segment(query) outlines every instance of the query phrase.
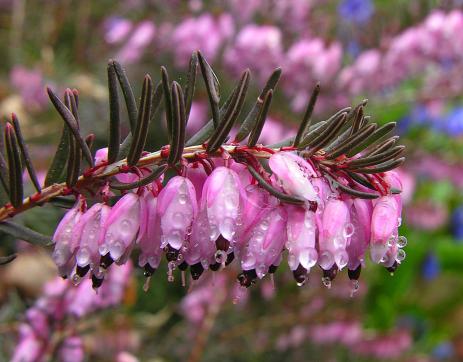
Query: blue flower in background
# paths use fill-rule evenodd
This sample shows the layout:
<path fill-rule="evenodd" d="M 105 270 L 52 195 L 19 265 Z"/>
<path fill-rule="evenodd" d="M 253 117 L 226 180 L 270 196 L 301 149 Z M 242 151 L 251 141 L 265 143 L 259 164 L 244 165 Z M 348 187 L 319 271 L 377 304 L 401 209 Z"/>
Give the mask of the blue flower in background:
<path fill-rule="evenodd" d="M 426 106 L 418 104 L 410 113 L 410 114 L 402 118 L 399 123 L 399 132 L 404 133 L 408 131 L 413 126 L 418 126 L 429 127 L 434 131 L 446 134 L 452 137 L 458 137 L 463 135 L 463 107 L 457 107 L 445 114 L 437 116 L 432 114 L 426 107 Z"/>
<path fill-rule="evenodd" d="M 446 116 L 445 122 L 444 120 L 445 126 L 445 131 L 451 136 L 458 136 L 463 135 L 463 107 L 459 107 L 454 109 Z"/>
<path fill-rule="evenodd" d="M 458 240 L 459 241 L 463 241 L 463 206 L 459 206 L 459 207 L 455 209 L 452 215 L 451 222 L 452 231 L 454 238 Z"/>
<path fill-rule="evenodd" d="M 429 281 L 432 280 L 438 276 L 440 272 L 440 265 L 439 261 L 437 257 L 434 253 L 429 253 L 426 257 L 422 265 L 422 274 L 423 278 Z"/>
<path fill-rule="evenodd" d="M 374 6 L 372 0 L 342 0 L 338 7 L 338 13 L 346 22 L 350 22 L 358 24 L 364 24 L 369 21 L 374 12 Z"/>
<path fill-rule="evenodd" d="M 348 42 L 346 49 L 348 53 L 351 57 L 355 58 L 360 54 L 362 50 L 360 45 L 357 41 L 353 40 L 352 40 Z"/>
<path fill-rule="evenodd" d="M 449 342 L 442 342 L 433 349 L 432 354 L 433 357 L 440 360 L 449 359 L 453 357 L 455 353 L 453 344 Z"/>

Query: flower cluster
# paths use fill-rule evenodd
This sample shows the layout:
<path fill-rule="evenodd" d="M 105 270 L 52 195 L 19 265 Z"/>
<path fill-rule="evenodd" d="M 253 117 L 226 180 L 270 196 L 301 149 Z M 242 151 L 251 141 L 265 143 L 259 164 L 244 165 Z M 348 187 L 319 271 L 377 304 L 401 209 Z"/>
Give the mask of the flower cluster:
<path fill-rule="evenodd" d="M 217 157 L 190 163 L 180 175 L 170 178 L 163 186 L 161 178 L 132 192 L 125 193 L 111 208 L 106 202 L 96 203 L 88 208 L 82 196 L 57 226 L 53 240 L 55 244 L 53 258 L 63 277 L 70 277 L 76 283 L 89 272 L 95 288 L 100 286 L 111 263 L 124 264 L 135 248 L 139 250 L 139 264 L 145 271 L 145 276 L 151 276 L 158 267 L 163 257 L 167 259 L 169 280 L 173 281 L 173 271 L 177 268 L 183 271 L 189 268 L 193 279 L 197 279 L 207 270 L 218 271 L 238 258 L 242 271 L 238 277 L 240 285 L 249 287 L 256 279 L 275 272 L 287 252 L 287 263 L 301 286 L 306 281 L 310 269 L 318 264 L 324 271 L 324 282 L 328 287 L 338 271 L 347 267 L 350 279 L 357 280 L 368 249 L 373 262 L 382 264 L 392 272 L 406 255 L 402 249 L 407 240 L 398 234 L 402 205 L 400 195 L 387 194 L 372 201 L 353 197 L 332 184 L 307 160 L 290 151 L 272 153 L 268 161 L 271 171 L 270 182 L 280 191 L 305 201 L 300 206 L 282 202 L 259 185 L 244 165 L 228 158 Z M 402 189 L 396 172 L 388 171 L 383 180 L 389 188 Z M 124 177 L 138 178 L 136 174 L 129 174 Z"/>
<path fill-rule="evenodd" d="M 354 94 L 367 91 L 385 90 L 396 85 L 401 81 L 414 75 L 423 73 L 427 69 L 443 69 L 445 74 L 451 69 L 461 64 L 463 53 L 463 43 L 452 35 L 463 31 L 463 13 L 457 9 L 447 13 L 438 10 L 431 14 L 419 25 L 409 28 L 392 39 L 385 52 L 375 49 L 371 49 L 362 53 L 352 65 L 344 68 L 340 74 L 340 86 Z"/>
<path fill-rule="evenodd" d="M 75 325 L 76 320 L 89 314 L 121 303 L 128 281 L 132 267 L 129 262 L 123 266 L 111 269 L 107 276 L 109 283 L 101 288 L 97 294 L 91 289 L 91 280 L 86 280 L 76 287 L 58 278 L 52 280 L 46 284 L 43 295 L 26 313 L 25 320 L 19 325 L 19 341 L 12 358 L 12 362 L 23 362 L 44 361 L 53 356 L 53 360 L 65 362 L 78 362 L 84 360 L 84 349 L 83 342 Z M 62 332 L 62 339 L 56 339 L 57 331 Z"/>

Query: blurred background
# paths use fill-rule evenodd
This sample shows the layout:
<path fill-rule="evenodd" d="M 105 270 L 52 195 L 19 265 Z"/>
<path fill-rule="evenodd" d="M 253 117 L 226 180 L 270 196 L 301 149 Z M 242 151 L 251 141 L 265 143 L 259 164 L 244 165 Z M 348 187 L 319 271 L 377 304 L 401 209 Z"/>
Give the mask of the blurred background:
<path fill-rule="evenodd" d="M 379 124 L 397 120 L 399 133 L 407 149 L 407 163 L 399 170 L 403 181 L 405 206 L 401 233 L 407 237 L 406 259 L 393 275 L 378 266 L 368 265 L 362 274 L 360 290 L 351 298 L 351 286 L 345 272 L 334 281 L 332 289 L 323 288 L 318 271 L 313 270 L 308 285 L 297 287 L 286 267 L 275 274 L 275 287 L 266 279 L 245 292 L 236 287 L 236 269 L 204 278 L 198 283 L 182 288 L 179 274 L 173 283 L 168 283 L 165 270 L 159 270 L 151 282 L 151 288 L 144 293 L 142 270 L 122 270 L 115 277 L 117 286 L 96 295 L 85 282 L 76 288 L 58 279 L 48 251 L 0 235 L 0 255 L 20 251 L 16 261 L 0 269 L 0 361 L 8 361 L 22 352 L 25 361 L 282 361 L 463 361 L 463 1 L 459 0 L 188 0 L 78 0 L 0 0 L 0 116 L 7 117 L 13 110 L 19 116 L 37 168 L 46 171 L 61 134 L 62 122 L 52 109 L 44 91 L 45 84 L 62 91 L 67 87 L 79 89 L 83 133 L 96 133 L 96 149 L 106 144 L 108 115 L 106 69 L 107 60 L 114 57 L 124 65 L 138 95 L 145 72 L 158 80 L 160 65 L 166 65 L 174 78 L 183 83 L 191 52 L 200 49 L 217 72 L 224 94 L 228 94 L 244 68 L 251 68 L 253 85 L 251 101 L 274 68 L 280 65 L 284 70 L 261 141 L 272 143 L 287 137 L 297 126 L 313 86 L 320 80 L 322 91 L 314 113 L 318 121 L 341 108 L 369 98 L 367 111 Z M 63 211 L 45 206 L 17 218 L 25 225 L 51 236 Z M 194 133 L 209 117 L 206 92 L 200 79 L 187 131 Z M 153 150 L 166 143 L 163 122 L 149 138 L 149 148 Z M 46 311 L 47 323 L 37 317 L 37 310 Z M 110 302 L 103 301 L 105 295 L 112 298 Z"/>

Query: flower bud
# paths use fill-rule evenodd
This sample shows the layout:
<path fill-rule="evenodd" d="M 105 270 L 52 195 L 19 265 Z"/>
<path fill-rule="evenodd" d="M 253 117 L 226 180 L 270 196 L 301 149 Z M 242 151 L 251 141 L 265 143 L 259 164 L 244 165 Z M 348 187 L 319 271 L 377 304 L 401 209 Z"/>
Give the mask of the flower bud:
<path fill-rule="evenodd" d="M 269 160 L 269 165 L 284 191 L 288 194 L 301 197 L 309 201 L 317 201 L 317 194 L 310 180 L 311 177 L 316 177 L 317 175 L 314 169 L 307 161 L 293 153 L 287 152 L 279 152 L 271 156 Z"/>

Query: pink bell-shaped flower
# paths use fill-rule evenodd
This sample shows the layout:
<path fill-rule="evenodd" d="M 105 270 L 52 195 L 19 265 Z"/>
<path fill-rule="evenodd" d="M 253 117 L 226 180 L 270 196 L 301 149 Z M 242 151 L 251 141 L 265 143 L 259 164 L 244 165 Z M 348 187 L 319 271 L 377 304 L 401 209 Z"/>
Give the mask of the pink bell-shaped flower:
<path fill-rule="evenodd" d="M 260 279 L 264 277 L 272 265 L 278 265 L 281 260 L 282 251 L 287 237 L 286 231 L 287 213 L 283 206 L 272 207 L 262 211 L 260 216 L 254 227 L 249 232 L 246 246 L 243 248 L 241 258 L 241 266 L 244 271 L 255 270 L 256 276 Z"/>
<path fill-rule="evenodd" d="M 317 263 L 318 254 L 315 248 L 316 238 L 316 225 L 314 212 L 298 206 L 288 206 L 287 211 L 289 216 L 287 223 L 287 238 L 286 247 L 288 251 L 288 264 L 291 270 L 293 271 L 297 270 L 299 266 L 303 267 L 307 272 Z"/>
<path fill-rule="evenodd" d="M 196 266 L 196 273 L 200 275 L 204 269 L 208 268 L 208 266 L 215 263 L 215 259 L 214 256 L 217 250 L 215 242 L 211 240 L 210 235 L 211 234 L 209 221 L 207 217 L 207 211 L 205 208 L 200 210 L 198 215 L 194 223 L 191 236 L 185 246 L 184 259 L 187 264 L 191 266 Z M 193 271 L 193 277 L 196 277 L 195 271 Z"/>
<path fill-rule="evenodd" d="M 101 256 L 106 256 L 108 253 L 112 260 L 121 262 L 132 248 L 139 232 L 141 215 L 140 208 L 140 200 L 139 196 L 133 193 L 127 193 L 113 206 L 107 218 L 105 228 L 105 234 L 103 242 L 100 246 L 99 251 Z"/>
<path fill-rule="evenodd" d="M 239 229 L 238 236 L 235 241 L 235 244 L 238 248 L 242 246 L 245 240 L 245 236 L 258 220 L 263 210 L 264 210 L 271 206 L 277 206 L 278 200 L 273 197 L 266 191 L 257 185 L 248 185 L 245 189 L 243 195 L 244 195 L 244 199 L 241 218 L 237 222 Z"/>
<path fill-rule="evenodd" d="M 77 244 L 73 243 L 74 228 L 78 224 L 79 220 L 83 214 L 82 212 L 83 204 L 83 200 L 79 199 L 74 207 L 68 211 L 60 222 L 54 234 L 52 239 L 55 245 L 52 257 L 59 270 L 61 275 L 67 276 L 74 265 L 73 257 Z"/>
<path fill-rule="evenodd" d="M 371 200 L 359 199 L 354 199 L 351 201 L 350 212 L 350 218 L 353 228 L 353 233 L 349 244 L 346 249 L 349 257 L 348 267 L 349 271 L 355 271 L 360 267 L 363 262 L 365 254 L 370 242 L 372 212 L 373 208 Z"/>
<path fill-rule="evenodd" d="M 317 193 L 310 180 L 311 177 L 316 177 L 317 175 L 314 169 L 307 161 L 293 153 L 287 152 L 278 152 L 271 156 L 269 160 L 269 166 L 285 192 L 291 195 L 298 196 L 309 201 L 317 201 L 318 198 Z"/>
<path fill-rule="evenodd" d="M 326 203 L 321 222 L 321 227 L 319 231 L 319 255 L 318 264 L 325 270 L 329 270 L 335 263 L 340 270 L 347 265 L 349 258 L 346 249 L 349 239 L 352 234 L 352 225 L 349 220 L 349 210 L 345 202 L 337 199 L 331 199 Z"/>
<path fill-rule="evenodd" d="M 205 183 L 202 191 L 201 208 L 206 210 L 209 223 L 210 233 L 210 239 L 214 242 L 218 239 L 220 235 L 229 242 L 232 241 L 238 228 L 237 224 L 241 223 L 241 214 L 243 206 L 242 187 L 238 174 L 234 171 L 226 167 L 221 166 L 216 168 L 208 177 Z"/>
<path fill-rule="evenodd" d="M 195 189 L 191 181 L 184 177 L 180 176 L 176 176 L 169 180 L 167 184 L 161 191 L 158 196 L 157 209 L 157 213 L 160 218 L 160 224 L 162 233 L 161 240 L 161 247 L 169 246 L 176 250 L 180 250 L 185 241 L 191 233 L 192 224 L 197 214 L 198 209 Z"/>
<path fill-rule="evenodd" d="M 111 210 L 109 206 L 101 203 L 97 203 L 84 213 L 76 227 L 77 230 L 75 235 L 79 239 L 78 244 L 79 246 L 76 255 L 76 262 L 78 267 L 83 268 L 89 266 L 92 270 L 98 266 L 100 258 L 99 250 L 99 246 L 102 242 L 105 234 L 104 226 Z"/>
<path fill-rule="evenodd" d="M 161 234 L 160 219 L 157 214 L 157 199 L 151 191 L 146 191 L 140 201 L 143 206 L 141 209 L 142 220 L 138 242 L 140 250 L 139 261 L 139 266 L 144 268 L 149 277 L 158 267 L 161 260 L 162 253 L 161 244 Z"/>
<path fill-rule="evenodd" d="M 371 222 L 370 256 L 373 262 L 377 263 L 381 262 L 387 251 L 390 245 L 397 237 L 399 210 L 397 202 L 393 196 L 385 196 L 378 199 L 374 205 Z"/>
<path fill-rule="evenodd" d="M 187 175 L 188 179 L 192 182 L 196 191 L 196 196 L 197 200 L 201 200 L 201 196 L 203 187 L 205 182 L 206 182 L 208 176 L 202 165 L 198 164 L 200 165 L 192 166 L 195 164 L 189 166 L 187 169 Z"/>

